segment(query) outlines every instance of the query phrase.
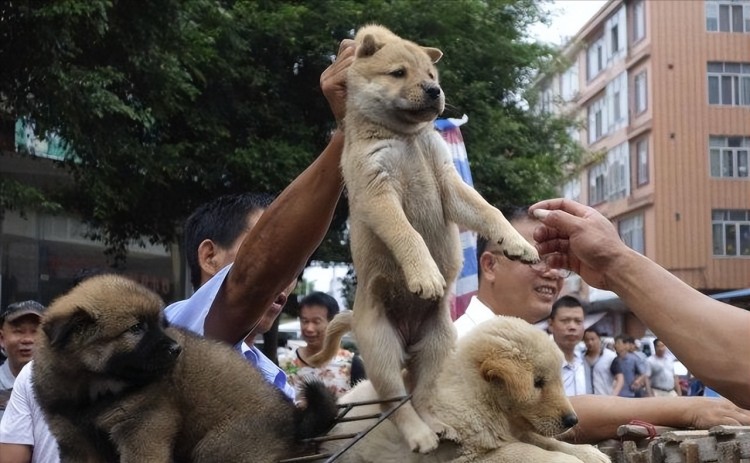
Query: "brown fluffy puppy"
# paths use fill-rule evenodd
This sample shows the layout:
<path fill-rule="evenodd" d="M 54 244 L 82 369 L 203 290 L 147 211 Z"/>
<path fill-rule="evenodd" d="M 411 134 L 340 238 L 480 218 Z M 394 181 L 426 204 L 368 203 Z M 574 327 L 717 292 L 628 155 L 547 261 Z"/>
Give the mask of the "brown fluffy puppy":
<path fill-rule="evenodd" d="M 510 224 L 501 213 L 464 182 L 456 170 L 446 143 L 432 125 L 444 108 L 445 101 L 435 64 L 443 54 L 439 49 L 420 46 L 397 36 L 384 27 L 369 25 L 360 29 L 355 36 L 358 51 L 347 75 L 347 109 L 345 123 L 345 144 L 341 164 L 349 199 L 351 250 L 358 281 L 353 314 L 353 329 L 371 382 L 382 399 L 404 395 L 406 390 L 402 377 L 402 368 L 406 368 L 413 387 L 412 401 L 399 408 L 391 417 L 413 450 L 426 453 L 438 446 L 438 435 L 451 439 L 457 437 L 455 431 L 438 420 L 426 409 L 443 362 L 454 345 L 454 330 L 451 323 L 447 288 L 457 277 L 462 261 L 458 225 L 462 225 L 498 243 L 507 257 L 528 262 L 538 261 L 537 251 Z M 320 366 L 339 346 L 332 346 L 308 361 Z"/>
<path fill-rule="evenodd" d="M 166 327 L 160 298 L 148 289 L 123 277 L 107 275 L 88 279 L 52 303 L 44 318 L 38 347 L 33 361 L 33 386 L 50 428 L 58 441 L 62 462 L 102 462 L 107 461 L 138 462 L 273 462 L 296 455 L 303 450 L 301 439 L 321 434 L 332 426 L 337 411 L 334 398 L 321 383 L 309 382 L 305 389 L 307 409 L 299 409 L 280 391 L 269 383 L 232 348 L 173 327 Z"/>

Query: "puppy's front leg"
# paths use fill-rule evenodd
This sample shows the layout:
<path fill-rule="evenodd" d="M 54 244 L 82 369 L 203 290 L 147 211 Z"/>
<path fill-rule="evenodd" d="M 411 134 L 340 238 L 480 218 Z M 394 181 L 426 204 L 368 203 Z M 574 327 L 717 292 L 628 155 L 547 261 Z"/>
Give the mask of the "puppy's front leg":
<path fill-rule="evenodd" d="M 372 231 L 388 248 L 403 270 L 408 289 L 413 293 L 425 299 L 438 299 L 443 296 L 446 286 L 446 281 L 431 255 L 423 237 L 413 228 L 401 206 L 401 201 L 393 186 L 389 184 L 387 175 L 381 175 L 370 184 L 369 192 L 361 198 L 367 198 L 367 204 L 354 203 L 352 209 L 352 220 L 357 220 Z"/>
<path fill-rule="evenodd" d="M 499 244 L 508 258 L 528 263 L 538 262 L 539 258 L 537 251 L 508 221 L 499 210 L 488 203 L 472 188 L 465 183 L 456 172 L 453 166 L 443 166 L 441 179 L 442 187 L 446 197 L 445 209 L 450 220 L 476 232 Z"/>

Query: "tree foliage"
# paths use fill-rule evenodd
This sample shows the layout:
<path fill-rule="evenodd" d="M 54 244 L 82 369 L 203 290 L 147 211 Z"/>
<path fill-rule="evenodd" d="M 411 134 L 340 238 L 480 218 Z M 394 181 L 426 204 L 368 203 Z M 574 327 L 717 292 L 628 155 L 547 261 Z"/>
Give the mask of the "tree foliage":
<path fill-rule="evenodd" d="M 469 114 L 469 122 L 463 129 L 476 187 L 494 204 L 525 203 L 550 195 L 561 178 L 560 166 L 576 153 L 565 135 L 566 121 L 535 115 L 519 107 L 519 92 L 532 80 L 534 70 L 550 58 L 553 51 L 524 39 L 527 26 L 544 18 L 539 3 L 531 0 L 319 0 L 305 1 L 253 0 L 8 0 L 0 6 L 0 119 L 27 117 L 34 121 L 40 134 L 52 129 L 69 142 L 76 154 L 64 162 L 75 180 L 71 190 L 54 192 L 59 201 L 94 227 L 115 254 L 123 254 L 128 241 L 143 236 L 154 242 L 172 243 L 184 218 L 198 204 L 221 193 L 252 190 L 277 193 L 302 171 L 321 150 L 332 127 L 332 117 L 319 88 L 319 76 L 337 50 L 338 43 L 366 23 L 378 21 L 409 40 L 441 48 L 445 55 L 439 66 L 448 104 L 446 118 Z M 344 221 L 347 207 L 341 205 L 327 242 L 316 258 L 324 260 L 346 260 Z"/>

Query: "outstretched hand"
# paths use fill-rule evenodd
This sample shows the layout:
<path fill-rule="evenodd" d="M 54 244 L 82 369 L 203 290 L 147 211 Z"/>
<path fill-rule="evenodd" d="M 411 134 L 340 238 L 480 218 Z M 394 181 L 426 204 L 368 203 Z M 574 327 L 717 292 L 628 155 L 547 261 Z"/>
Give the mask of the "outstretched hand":
<path fill-rule="evenodd" d="M 346 109 L 346 80 L 348 68 L 354 60 L 355 42 L 350 39 L 344 39 L 340 44 L 338 53 L 333 63 L 322 72 L 320 79 L 320 86 L 328 102 L 336 121 L 340 125 L 345 115 Z"/>
<path fill-rule="evenodd" d="M 730 401 L 722 398 L 694 397 L 690 409 L 690 420 L 694 429 L 709 429 L 714 426 L 719 425 L 724 425 L 745 426 L 750 425 L 750 411 L 740 408 Z"/>
<path fill-rule="evenodd" d="M 558 253 L 563 257 L 562 262 L 554 262 L 554 264 L 569 268 L 581 276 L 589 285 L 602 289 L 610 289 L 606 279 L 607 270 L 613 267 L 618 256 L 631 251 L 620 238 L 613 224 L 595 209 L 568 199 L 560 198 L 538 202 L 529 208 L 530 213 L 543 224 L 535 230 L 534 235 L 540 254 Z"/>

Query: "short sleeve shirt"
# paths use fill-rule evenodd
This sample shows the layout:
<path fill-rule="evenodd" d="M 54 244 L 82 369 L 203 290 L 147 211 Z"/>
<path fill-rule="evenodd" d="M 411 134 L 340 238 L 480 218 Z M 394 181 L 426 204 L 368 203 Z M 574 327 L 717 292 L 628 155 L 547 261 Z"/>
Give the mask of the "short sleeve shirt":
<path fill-rule="evenodd" d="M 32 361 L 23 367 L 16 379 L 12 393 L 5 412 L 0 423 L 0 443 L 28 445 L 33 447 L 31 463 L 59 463 L 59 452 L 56 440 L 49 430 L 32 388 Z"/>

